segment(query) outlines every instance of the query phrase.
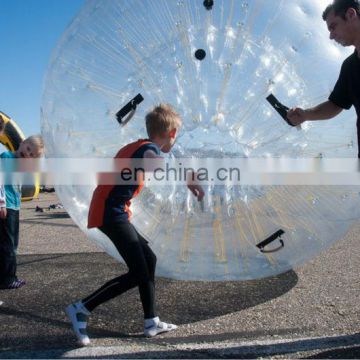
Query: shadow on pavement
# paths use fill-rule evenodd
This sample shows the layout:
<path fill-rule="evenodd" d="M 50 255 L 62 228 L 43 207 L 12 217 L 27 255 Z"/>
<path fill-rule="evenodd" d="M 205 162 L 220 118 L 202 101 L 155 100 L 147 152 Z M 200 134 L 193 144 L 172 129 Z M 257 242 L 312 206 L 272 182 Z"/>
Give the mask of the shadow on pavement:
<path fill-rule="evenodd" d="M 307 359 L 359 359 L 360 357 L 360 346 L 356 346 L 354 347 L 350 347 L 339 349 L 332 350 L 323 352 L 318 354 L 314 356 L 307 357 Z"/>
<path fill-rule="evenodd" d="M 66 349 L 45 351 L 41 349 L 32 353 L 26 352 L 5 352 L 0 354 L 0 358 L 27 358 L 31 355 L 32 358 L 61 358 L 65 356 L 74 359 L 85 359 L 91 356 L 100 359 L 125 358 L 130 359 L 134 358 L 141 359 L 186 359 L 193 358 L 202 359 L 223 358 L 250 359 L 279 356 L 285 356 L 292 357 L 302 353 L 321 351 L 327 348 L 327 351 L 320 352 L 312 356 L 307 356 L 303 358 L 316 359 L 328 358 L 341 359 L 339 358 L 354 359 L 359 358 L 360 352 L 360 334 L 353 335 L 317 338 L 316 339 L 294 340 L 281 343 L 248 345 L 233 347 L 225 347 L 213 348 L 197 346 L 197 348 L 192 350 L 188 349 L 184 350 L 179 349 L 159 351 L 135 351 L 127 352 L 124 348 L 118 347 L 98 349 L 91 348 L 76 349 L 70 346 Z M 239 332 L 238 337 L 242 337 Z"/>
<path fill-rule="evenodd" d="M 48 213 L 38 214 L 38 218 L 42 220 L 53 219 L 69 219 L 70 217 L 70 215 L 68 213 L 64 212 L 59 212 L 55 213 L 47 212 Z"/>
<path fill-rule="evenodd" d="M 126 271 L 125 267 L 103 253 L 80 253 L 82 254 L 48 255 L 33 255 L 19 256 L 19 276 L 27 280 L 27 285 L 20 289 L 0 291 L 0 300 L 5 302 L 0 308 L 1 324 L 2 330 L 0 334 L 0 351 L 15 350 L 58 348 L 75 345 L 75 340 L 64 312 L 66 305 L 84 297 L 112 278 Z M 278 276 L 260 280 L 240 282 L 187 282 L 158 278 L 156 286 L 158 315 L 180 325 L 200 321 L 235 312 L 266 302 L 282 295 L 294 287 L 298 280 L 296 273 L 292 271 Z M 133 289 L 123 295 L 104 304 L 95 310 L 89 321 L 89 334 L 94 338 L 125 338 L 132 334 L 132 339 L 136 340 L 141 332 L 143 323 L 142 309 L 137 289 Z M 188 336 L 181 341 L 189 341 Z M 168 338 L 166 342 L 176 340 Z M 219 333 L 215 336 L 219 340 Z M 245 333 L 240 337 L 246 337 Z"/>
<path fill-rule="evenodd" d="M 52 222 L 47 221 L 50 219 L 57 219 L 54 217 L 47 217 L 42 219 L 40 218 L 30 218 L 22 220 L 20 221 L 25 224 L 38 225 L 52 227 L 64 227 L 77 228 L 77 225 L 76 225 L 72 223 L 67 224 Z"/>
<path fill-rule="evenodd" d="M 295 340 L 279 344 L 242 346 L 229 348 L 213 348 L 190 350 L 184 350 L 144 352 L 121 354 L 121 356 L 117 355 L 97 356 L 97 358 L 153 358 L 198 358 L 196 359 L 207 358 L 252 359 L 264 357 L 270 357 L 280 355 L 289 355 L 301 352 L 314 351 L 326 349 L 332 349 L 325 352 L 322 352 L 312 357 L 305 357 L 315 359 L 332 358 L 355 359 L 359 358 L 360 334 L 355 335 L 331 337 L 303 340 Z M 348 348 L 343 349 L 344 345 Z"/>

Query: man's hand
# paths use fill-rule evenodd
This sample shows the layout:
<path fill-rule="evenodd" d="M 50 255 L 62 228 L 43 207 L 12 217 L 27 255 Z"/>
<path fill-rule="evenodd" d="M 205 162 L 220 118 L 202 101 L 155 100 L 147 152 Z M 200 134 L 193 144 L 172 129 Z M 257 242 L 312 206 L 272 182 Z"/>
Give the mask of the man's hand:
<path fill-rule="evenodd" d="M 309 108 L 305 110 L 301 108 L 296 107 L 291 109 L 287 112 L 287 117 L 291 124 L 297 126 L 306 121 L 326 120 L 334 117 L 338 115 L 343 109 L 330 101 L 325 102 L 320 104 L 312 108 Z"/>
<path fill-rule="evenodd" d="M 291 124 L 295 126 L 297 126 L 301 124 L 307 120 L 305 110 L 304 110 L 300 108 L 291 108 L 287 113 L 287 117 Z"/>
<path fill-rule="evenodd" d="M 7 215 L 7 209 L 5 207 L 1 207 L 0 210 L 0 219 L 6 219 Z"/>

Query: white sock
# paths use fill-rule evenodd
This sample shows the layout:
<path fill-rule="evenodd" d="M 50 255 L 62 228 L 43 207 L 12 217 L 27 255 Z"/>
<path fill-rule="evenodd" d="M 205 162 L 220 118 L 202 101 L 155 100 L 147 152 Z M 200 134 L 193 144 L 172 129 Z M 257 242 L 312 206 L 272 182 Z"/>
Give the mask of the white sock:
<path fill-rule="evenodd" d="M 145 327 L 147 328 L 151 326 L 154 326 L 158 324 L 160 320 L 159 321 L 159 317 L 153 317 L 155 318 L 145 319 Z"/>
<path fill-rule="evenodd" d="M 78 309 L 86 315 L 89 316 L 91 314 L 86 308 L 84 304 L 80 301 L 79 301 L 75 304 Z"/>

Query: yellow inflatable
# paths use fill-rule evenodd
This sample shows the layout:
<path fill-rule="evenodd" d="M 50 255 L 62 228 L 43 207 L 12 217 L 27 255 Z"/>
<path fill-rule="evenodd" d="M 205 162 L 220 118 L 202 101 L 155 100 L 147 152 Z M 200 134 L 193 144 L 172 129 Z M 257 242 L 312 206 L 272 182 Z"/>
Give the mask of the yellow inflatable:
<path fill-rule="evenodd" d="M 4 145 L 8 150 L 12 151 L 16 151 L 21 143 L 25 138 L 24 134 L 14 121 L 8 116 L 4 113 L 0 111 L 0 143 Z M 29 201 L 38 196 L 40 188 L 38 181 L 34 181 L 37 183 L 34 186 L 28 185 L 22 187 L 22 201 Z"/>

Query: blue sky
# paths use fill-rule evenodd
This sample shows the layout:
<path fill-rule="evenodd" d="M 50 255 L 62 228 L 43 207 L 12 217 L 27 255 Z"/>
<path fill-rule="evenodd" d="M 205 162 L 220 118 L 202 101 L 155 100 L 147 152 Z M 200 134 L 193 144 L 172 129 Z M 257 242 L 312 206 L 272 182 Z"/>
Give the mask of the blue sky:
<path fill-rule="evenodd" d="M 14 119 L 20 127 L 26 136 L 40 132 L 40 111 L 43 81 L 51 53 L 65 29 L 78 12 L 85 0 L 0 0 L 0 44 L 1 48 L 0 67 L 1 80 L 0 93 L 0 110 Z"/>

